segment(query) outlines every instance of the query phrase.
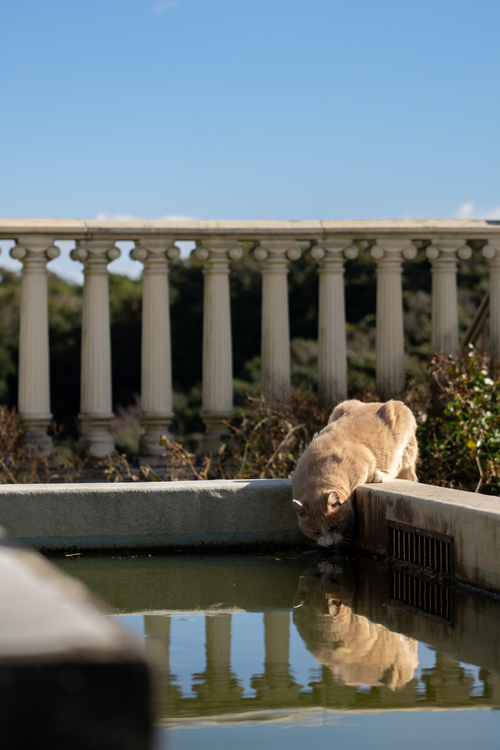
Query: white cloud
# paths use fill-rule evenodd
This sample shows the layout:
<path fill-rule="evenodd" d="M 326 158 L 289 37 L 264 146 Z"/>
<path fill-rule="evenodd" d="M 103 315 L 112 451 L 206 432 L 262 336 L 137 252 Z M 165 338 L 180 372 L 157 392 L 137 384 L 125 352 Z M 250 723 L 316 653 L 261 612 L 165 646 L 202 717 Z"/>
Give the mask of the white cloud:
<path fill-rule="evenodd" d="M 95 216 L 95 220 L 100 221 L 126 221 L 137 220 L 141 218 L 131 214 L 112 213 L 102 212 L 98 212 Z"/>
<path fill-rule="evenodd" d="M 184 221 L 188 221 L 195 220 L 195 217 L 184 215 L 170 214 L 168 214 L 164 216 L 159 220 L 180 221 L 178 222 Z"/>
<path fill-rule="evenodd" d="M 98 221 L 127 221 L 142 220 L 142 217 L 131 214 L 113 213 L 109 213 L 100 211 L 93 217 Z M 195 220 L 195 217 L 181 214 L 167 214 L 158 218 L 161 221 L 180 221 L 178 222 Z"/>
<path fill-rule="evenodd" d="M 174 8 L 177 4 L 175 0 L 158 0 L 153 8 L 153 13 L 158 14 L 162 14 L 169 10 Z"/>
<path fill-rule="evenodd" d="M 457 210 L 452 213 L 452 218 L 466 220 L 482 219 L 483 220 L 500 220 L 500 206 L 492 209 L 486 210 L 476 207 L 472 201 L 466 201 L 460 205 Z"/>

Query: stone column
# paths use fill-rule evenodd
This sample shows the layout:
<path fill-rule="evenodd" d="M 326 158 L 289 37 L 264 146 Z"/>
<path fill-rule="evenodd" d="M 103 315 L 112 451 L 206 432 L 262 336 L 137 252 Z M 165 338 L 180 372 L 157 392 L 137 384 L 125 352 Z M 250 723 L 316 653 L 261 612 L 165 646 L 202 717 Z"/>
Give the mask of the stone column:
<path fill-rule="evenodd" d="M 500 239 L 489 240 L 487 245 L 482 249 L 483 256 L 487 259 L 490 273 L 489 286 L 490 305 L 489 308 L 489 348 L 493 366 L 498 373 L 500 358 Z"/>
<path fill-rule="evenodd" d="M 200 453 L 217 452 L 221 443 L 221 436 L 229 430 L 223 423 L 233 417 L 233 375 L 229 275 L 229 259 L 237 260 L 242 257 L 242 251 L 234 238 L 210 238 L 198 243 L 192 255 L 198 260 L 203 262 L 204 286 L 203 353 L 202 398 L 202 410 L 201 415 L 206 426 L 206 432 L 199 447 Z"/>
<path fill-rule="evenodd" d="M 287 277 L 289 260 L 297 260 L 302 253 L 294 241 L 286 240 L 263 240 L 254 252 L 255 258 L 262 263 L 262 331 L 261 348 L 262 394 L 265 400 L 273 402 L 289 398 L 291 381 L 290 366 L 290 342 Z"/>
<path fill-rule="evenodd" d="M 224 613 L 210 614 L 205 615 L 206 649 L 206 671 L 196 676 L 197 684 L 193 684 L 193 689 L 197 694 L 199 700 L 204 703 L 203 707 L 222 710 L 231 704 L 234 708 L 235 701 L 240 697 L 243 690 L 231 670 L 230 664 L 231 654 L 231 615 Z"/>
<path fill-rule="evenodd" d="M 413 259 L 416 255 L 416 249 L 408 239 L 378 239 L 370 252 L 377 264 L 376 340 L 376 378 L 378 395 L 383 401 L 393 398 L 401 399 L 404 394 L 404 341 L 402 287 L 402 258 Z"/>
<path fill-rule="evenodd" d="M 50 406 L 49 349 L 47 282 L 46 262 L 59 256 L 61 250 L 53 245 L 54 238 L 41 235 L 30 235 L 22 238 L 22 245 L 18 243 L 9 251 L 12 257 L 23 262 L 21 293 L 19 352 L 18 411 L 25 433 L 24 442 L 29 453 L 34 456 L 51 456 L 53 448 L 52 439 L 48 436 L 46 431 L 52 416 Z"/>
<path fill-rule="evenodd" d="M 168 719 L 175 715 L 177 702 L 181 697 L 181 689 L 175 684 L 176 678 L 170 671 L 170 643 L 171 617 L 164 615 L 144 615 L 145 651 L 155 665 L 156 689 L 156 704 L 159 717 Z"/>
<path fill-rule="evenodd" d="M 456 278 L 457 272 L 457 258 L 466 259 L 471 256 L 471 250 L 461 238 L 449 238 L 445 239 L 435 239 L 427 249 L 426 253 L 432 265 L 432 329 L 431 348 L 433 353 L 440 352 L 446 356 L 451 355 L 457 359 L 459 352 L 458 323 L 457 292 Z"/>
<path fill-rule="evenodd" d="M 318 333 L 318 391 L 320 406 L 333 406 L 347 398 L 347 358 L 345 316 L 344 273 L 344 258 L 353 259 L 359 252 L 350 239 L 341 238 L 323 241 L 311 249 L 311 256 L 319 263 L 319 310 Z"/>
<path fill-rule="evenodd" d="M 172 404 L 172 378 L 168 262 L 179 258 L 180 252 L 172 239 L 151 237 L 140 241 L 130 253 L 131 258 L 143 262 L 142 342 L 141 351 L 141 424 L 145 431 L 139 442 L 139 455 L 158 459 L 165 452 L 159 441 L 162 434 L 169 436 L 169 426 L 173 417 Z"/>
<path fill-rule="evenodd" d="M 289 633 L 290 611 L 275 611 L 264 613 L 264 634 L 265 652 L 264 675 L 252 677 L 251 684 L 256 691 L 256 698 L 263 701 L 267 705 L 282 705 L 291 706 L 297 703 L 297 693 L 303 686 L 295 682 L 290 672 L 289 655 Z"/>
<path fill-rule="evenodd" d="M 120 250 L 109 240 L 81 241 L 71 253 L 72 258 L 84 263 L 84 276 L 82 328 L 81 381 L 81 412 L 79 416 L 82 427 L 81 449 L 90 451 L 91 455 L 101 459 L 115 449 L 114 441 L 108 430 L 112 416 L 111 354 L 108 274 L 107 267 L 109 262 L 120 256 Z"/>

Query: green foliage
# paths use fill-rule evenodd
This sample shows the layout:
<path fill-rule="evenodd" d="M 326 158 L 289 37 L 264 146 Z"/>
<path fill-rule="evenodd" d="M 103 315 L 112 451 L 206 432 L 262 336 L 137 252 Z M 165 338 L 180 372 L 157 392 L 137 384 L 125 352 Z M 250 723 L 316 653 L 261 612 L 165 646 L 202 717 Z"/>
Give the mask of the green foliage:
<path fill-rule="evenodd" d="M 489 375 L 489 363 L 487 357 L 475 354 L 472 350 L 464 362 L 458 363 L 438 355 L 434 357 L 432 364 L 436 388 L 446 402 L 442 414 L 425 419 L 418 430 L 421 453 L 419 479 L 426 483 L 489 494 L 500 495 L 500 379 L 493 380 Z"/>

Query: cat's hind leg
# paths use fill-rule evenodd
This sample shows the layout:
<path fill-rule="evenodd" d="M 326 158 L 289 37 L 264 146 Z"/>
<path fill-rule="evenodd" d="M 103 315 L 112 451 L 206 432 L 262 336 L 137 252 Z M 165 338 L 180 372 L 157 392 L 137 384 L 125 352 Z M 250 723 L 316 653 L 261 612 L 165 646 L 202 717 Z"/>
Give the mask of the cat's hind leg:
<path fill-rule="evenodd" d="M 402 456 L 401 467 L 396 478 L 410 480 L 410 481 L 419 482 L 415 471 L 418 454 L 418 444 L 415 435 L 412 435 L 406 446 Z"/>

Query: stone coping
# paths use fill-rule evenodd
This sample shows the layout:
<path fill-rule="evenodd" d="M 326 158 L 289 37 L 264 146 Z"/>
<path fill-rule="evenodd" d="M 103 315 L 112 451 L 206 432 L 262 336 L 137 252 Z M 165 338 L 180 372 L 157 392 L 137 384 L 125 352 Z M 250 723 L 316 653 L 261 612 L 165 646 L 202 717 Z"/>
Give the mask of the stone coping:
<path fill-rule="evenodd" d="M 22 540 L 32 547 L 44 550 L 182 548 L 218 546 L 222 548 L 283 545 L 295 547 L 313 543 L 299 531 L 291 500 L 291 480 L 222 480 L 171 482 L 57 485 L 0 485 L 0 522 L 11 536 Z M 387 521 L 394 521 L 454 538 L 454 572 L 456 581 L 500 593 L 500 498 L 398 480 L 390 483 L 363 485 L 356 492 L 358 547 L 387 556 Z"/>
<path fill-rule="evenodd" d="M 137 483 L 30 485 L 0 485 L 0 522 L 11 536 L 21 539 L 34 548 L 53 550 L 73 548 L 87 549 L 158 548 L 221 545 L 226 547 L 282 544 L 295 546 L 311 542 L 299 531 L 291 501 L 291 480 L 225 480 Z"/>
<path fill-rule="evenodd" d="M 0 239 L 13 239 L 28 235 L 44 233 L 58 239 L 94 239 L 105 236 L 117 240 L 133 240 L 149 234 L 171 235 L 180 240 L 195 240 L 212 235 L 221 236 L 228 235 L 240 240 L 256 240 L 268 236 L 318 241 L 329 236 L 342 235 L 355 239 L 391 237 L 400 235 L 414 239 L 431 239 L 444 236 L 465 236 L 471 239 L 489 239 L 500 235 L 500 221 L 488 220 L 374 220 L 352 221 L 215 221 L 188 220 L 184 221 L 114 221 L 47 219 L 0 219 Z"/>
<path fill-rule="evenodd" d="M 459 582 L 494 592 L 500 592 L 500 498 L 400 480 L 387 483 L 361 486 L 356 492 L 357 518 L 357 542 L 362 548 L 383 555 L 388 554 L 388 538 L 387 523 L 393 521 L 433 533 L 453 538 L 454 552 L 454 577 Z"/>

